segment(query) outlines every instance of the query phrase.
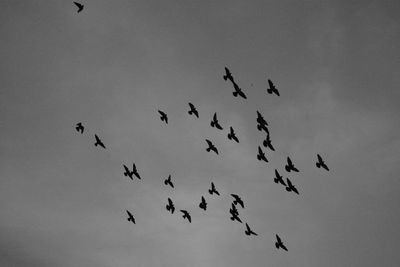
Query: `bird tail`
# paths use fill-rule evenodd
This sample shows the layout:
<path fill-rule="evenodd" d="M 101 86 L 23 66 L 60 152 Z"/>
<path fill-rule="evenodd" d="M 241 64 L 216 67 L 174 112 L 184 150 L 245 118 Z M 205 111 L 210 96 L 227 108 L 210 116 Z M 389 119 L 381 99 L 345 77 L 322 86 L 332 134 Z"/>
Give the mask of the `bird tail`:
<path fill-rule="evenodd" d="M 234 92 L 232 93 L 234 97 L 237 97 L 238 93 L 236 92 Z"/>
<path fill-rule="evenodd" d="M 290 187 L 286 187 L 286 191 L 290 192 L 291 191 L 292 191 Z"/>
<path fill-rule="evenodd" d="M 286 171 L 289 172 L 290 172 L 290 169 L 288 165 L 286 165 L 285 168 Z"/>
<path fill-rule="evenodd" d="M 194 113 L 190 110 L 189 112 L 188 110 L 188 114 L 191 115 Z"/>
<path fill-rule="evenodd" d="M 277 242 L 275 242 L 275 246 L 278 250 L 279 248 L 279 246 Z"/>
<path fill-rule="evenodd" d="M 228 75 L 224 75 L 223 78 L 225 81 L 226 81 L 228 77 L 226 76 Z"/>
<path fill-rule="evenodd" d="M 318 162 L 317 161 L 316 165 L 319 169 L 321 166 L 322 165 Z"/>
<path fill-rule="evenodd" d="M 230 134 L 228 134 L 228 139 L 231 140 L 232 140 L 232 135 Z"/>
<path fill-rule="evenodd" d="M 257 159 L 260 160 L 261 160 L 261 159 L 260 155 L 257 155 Z"/>
<path fill-rule="evenodd" d="M 213 121 L 212 120 L 210 124 L 212 128 L 213 126 L 214 128 L 214 124 L 215 125 Z"/>
<path fill-rule="evenodd" d="M 277 183 L 278 183 L 278 179 L 276 178 L 274 178 L 274 182 Z"/>
<path fill-rule="evenodd" d="M 206 151 L 209 152 L 210 152 L 210 148 L 207 148 Z"/>

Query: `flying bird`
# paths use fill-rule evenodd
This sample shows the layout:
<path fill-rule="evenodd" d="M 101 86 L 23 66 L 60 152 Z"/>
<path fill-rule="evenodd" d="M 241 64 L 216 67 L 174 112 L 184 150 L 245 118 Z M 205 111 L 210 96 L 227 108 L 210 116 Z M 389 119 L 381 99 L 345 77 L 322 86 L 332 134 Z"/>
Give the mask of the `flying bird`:
<path fill-rule="evenodd" d="M 134 224 L 136 224 L 135 221 L 135 219 L 131 213 L 131 211 L 130 213 L 127 209 L 126 211 L 128 215 L 128 216 L 127 220 L 130 221 Z"/>
<path fill-rule="evenodd" d="M 192 103 L 189 102 L 190 110 L 188 112 L 189 115 L 193 115 L 192 114 L 196 116 L 198 119 L 199 117 L 199 115 L 197 110 Z"/>
<path fill-rule="evenodd" d="M 233 140 L 232 139 L 236 141 L 238 144 L 239 142 L 239 141 L 235 133 L 233 128 L 231 126 L 230 129 L 230 133 L 228 133 L 228 136 L 227 136 L 229 140 Z"/>
<path fill-rule="evenodd" d="M 199 205 L 200 208 L 204 210 L 206 210 L 207 206 L 207 204 L 203 196 L 201 198 L 201 203 Z"/>
<path fill-rule="evenodd" d="M 181 216 L 185 219 L 186 217 L 191 224 L 191 217 L 189 213 L 185 210 L 180 210 L 183 214 L 183 216 Z"/>
<path fill-rule="evenodd" d="M 288 192 L 292 191 L 296 193 L 296 194 L 300 194 L 299 193 L 297 189 L 291 182 L 288 177 L 287 179 L 286 177 L 287 181 L 287 184 L 286 189 Z"/>
<path fill-rule="evenodd" d="M 83 134 L 84 130 L 84 128 L 81 122 L 79 122 L 78 124 L 77 122 L 75 129 L 82 134 Z"/>
<path fill-rule="evenodd" d="M 268 125 L 268 124 L 264 118 L 258 110 L 257 113 L 257 129 L 260 131 L 264 130 L 268 135 L 269 131 L 267 127 Z"/>
<path fill-rule="evenodd" d="M 249 236 L 252 235 L 258 236 L 257 235 L 257 234 L 251 230 L 248 224 L 246 222 L 246 229 L 245 234 Z"/>
<path fill-rule="evenodd" d="M 215 113 L 214 112 L 213 118 L 210 124 L 212 128 L 213 127 L 214 127 L 220 130 L 223 130 L 222 126 L 219 123 L 217 118 L 217 114 Z"/>
<path fill-rule="evenodd" d="M 275 168 L 275 175 L 274 182 L 278 184 L 279 183 L 280 183 L 286 187 L 286 185 L 283 179 L 283 178 Z"/>
<path fill-rule="evenodd" d="M 84 6 L 83 4 L 77 2 L 73 2 L 78 8 L 77 14 L 78 13 L 79 13 L 83 10 Z"/>
<path fill-rule="evenodd" d="M 276 237 L 277 241 L 276 240 L 275 245 L 277 249 L 281 248 L 285 250 L 285 251 L 289 251 L 288 250 L 281 240 L 281 239 L 276 233 Z"/>
<path fill-rule="evenodd" d="M 129 171 L 131 170 L 125 165 L 123 165 L 125 172 L 124 171 L 124 176 L 127 177 L 127 176 L 130 177 L 131 180 L 133 180 L 133 176 L 134 172 L 133 171 Z"/>
<path fill-rule="evenodd" d="M 138 172 L 135 164 L 133 162 L 133 168 L 132 173 L 139 179 L 141 179 L 141 177 Z"/>
<path fill-rule="evenodd" d="M 206 139 L 207 145 L 208 143 L 208 148 L 206 148 L 206 151 L 209 152 L 212 150 L 213 151 L 217 154 L 218 154 L 218 150 L 217 149 L 210 140 Z"/>
<path fill-rule="evenodd" d="M 328 171 L 329 171 L 329 169 L 327 165 L 325 163 L 322 158 L 319 154 L 317 154 L 318 162 L 316 162 L 317 169 L 318 168 L 320 168 L 321 167 Z"/>
<path fill-rule="evenodd" d="M 267 158 L 266 158 L 265 154 L 262 150 L 260 146 L 258 146 L 258 153 L 257 158 L 259 161 L 263 161 L 262 160 L 266 162 L 268 162 Z"/>
<path fill-rule="evenodd" d="M 166 124 L 168 124 L 168 118 L 166 113 L 160 110 L 158 110 L 158 111 L 161 116 L 161 118 L 160 116 L 161 121 L 165 121 Z"/>
<path fill-rule="evenodd" d="M 208 190 L 211 195 L 214 193 L 218 195 L 219 196 L 220 195 L 218 191 L 217 191 L 213 182 L 211 182 L 211 189 Z"/>
<path fill-rule="evenodd" d="M 234 87 L 235 91 L 232 93 L 234 97 L 240 96 L 241 97 L 245 99 L 247 99 L 246 95 L 244 93 L 240 87 L 234 82 L 232 82 Z"/>
<path fill-rule="evenodd" d="M 263 146 L 267 148 L 269 148 L 273 151 L 275 151 L 275 150 L 271 142 L 270 135 L 268 131 L 266 138 L 263 142 Z"/>
<path fill-rule="evenodd" d="M 175 207 L 171 199 L 169 197 L 168 200 L 168 204 L 166 205 L 166 209 L 172 213 L 170 214 L 173 214 L 175 210 Z"/>
<path fill-rule="evenodd" d="M 233 221 L 235 221 L 235 220 L 241 223 L 242 223 L 241 219 L 237 216 L 239 216 L 239 214 L 234 204 L 232 202 L 232 207 L 229 211 L 231 215 L 230 219 Z"/>
<path fill-rule="evenodd" d="M 228 78 L 231 82 L 235 82 L 234 81 L 233 77 L 230 71 L 226 66 L 225 68 L 225 76 L 224 74 L 223 79 L 226 81 Z"/>
<path fill-rule="evenodd" d="M 285 170 L 288 172 L 292 171 L 296 172 L 300 172 L 299 171 L 294 165 L 289 157 L 287 157 L 287 165 L 285 165 Z"/>
<path fill-rule="evenodd" d="M 272 81 L 269 79 L 268 78 L 268 83 L 270 88 L 267 88 L 267 92 L 270 94 L 276 93 L 275 94 L 278 96 L 280 96 L 279 92 L 276 88 Z"/>
<path fill-rule="evenodd" d="M 170 185 L 173 189 L 174 187 L 174 186 L 171 180 L 171 175 L 169 175 L 167 179 L 164 180 L 164 184 L 166 185 Z"/>
<path fill-rule="evenodd" d="M 244 204 L 242 200 L 239 196 L 235 194 L 231 194 L 231 195 L 235 200 L 234 199 L 233 204 L 237 205 L 238 204 L 243 208 L 244 208 Z"/>
<path fill-rule="evenodd" d="M 105 149 L 106 149 L 105 145 L 103 143 L 97 135 L 95 134 L 96 143 L 94 144 L 97 148 L 98 145 L 104 148 Z"/>

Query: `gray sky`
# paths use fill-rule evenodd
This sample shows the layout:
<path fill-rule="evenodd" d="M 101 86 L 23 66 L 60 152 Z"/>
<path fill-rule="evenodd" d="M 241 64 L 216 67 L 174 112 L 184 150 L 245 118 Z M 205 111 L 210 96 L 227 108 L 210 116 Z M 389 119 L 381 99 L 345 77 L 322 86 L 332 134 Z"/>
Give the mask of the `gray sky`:
<path fill-rule="evenodd" d="M 72 1 L 7 1 L 0 2 L 0 211 L 0 266 L 221 266 L 399 266 L 400 220 L 399 139 L 400 1 L 83 1 L 86 9 L 78 15 Z M 270 124 L 271 136 L 276 152 L 267 151 L 268 165 L 257 161 L 256 153 L 265 136 L 256 130 L 256 110 L 260 110 Z M 229 221 L 230 192 L 241 195 L 247 207 L 239 214 L 260 236 L 246 237 L 243 225 Z M 245 100 L 232 97 L 232 86 L 221 78 L 227 65 L 249 98 Z M 274 168 L 290 178 L 300 191 L 300 196 L 287 192 L 273 182 Z M 179 213 L 170 214 L 164 209 L 168 196 L 174 200 L 177 208 L 190 210 L 193 224 L 185 222 Z M 131 165 L 134 161 L 143 179 L 132 181 L 123 176 L 122 164 Z M 283 169 L 287 155 L 292 158 L 301 173 L 288 175 Z M 266 94 L 267 78 L 273 79 L 281 94 L 281 98 Z M 205 137 L 213 140 L 221 152 L 218 156 L 206 152 Z M 324 157 L 331 171 L 326 172 L 315 167 L 317 152 Z M 218 113 L 224 132 L 209 127 L 209 123 L 214 112 Z M 280 235 L 289 249 L 288 253 L 274 248 L 275 233 Z M 234 127 L 240 140 L 239 145 L 226 139 L 228 126 Z M 108 147 L 106 151 L 93 147 L 96 132 Z M 188 101 L 199 109 L 200 120 L 188 115 Z M 210 196 L 207 192 L 211 181 L 215 182 L 222 196 Z M 167 126 L 159 120 L 157 109 L 167 111 L 170 120 Z M 207 198 L 208 208 L 205 213 L 197 207 L 203 194 Z M 136 219 L 136 226 L 126 221 L 125 209 L 131 210 Z M 171 173 L 176 189 L 164 187 L 163 181 Z M 81 136 L 74 129 L 75 123 L 82 121 L 86 132 Z"/>

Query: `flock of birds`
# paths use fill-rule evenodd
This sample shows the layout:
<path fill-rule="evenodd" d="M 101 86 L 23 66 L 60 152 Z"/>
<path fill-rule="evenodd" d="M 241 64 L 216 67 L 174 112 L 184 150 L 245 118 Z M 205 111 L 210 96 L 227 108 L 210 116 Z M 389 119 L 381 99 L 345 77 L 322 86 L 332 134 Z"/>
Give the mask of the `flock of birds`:
<path fill-rule="evenodd" d="M 271 141 L 267 122 L 259 111 L 257 111 L 257 130 L 266 132 L 266 138 L 262 143 L 265 148 L 275 151 Z M 242 223 L 237 206 L 241 206 L 244 210 L 244 201 L 236 194 L 230 194 L 233 198 L 229 211 L 231 220 Z M 288 177 L 285 182 L 282 175 L 275 169 L 274 183 L 283 185 L 288 192 L 293 192 L 299 195 L 299 191 Z M 234 89 L 233 96 L 247 99 L 247 96 L 235 81 L 229 69 L 225 66 L 225 73 L 223 79 L 232 83 Z M 134 162 L 131 171 L 127 165 L 123 164 L 124 172 L 124 176 L 129 177 L 132 181 L 134 176 L 140 180 L 142 179 Z M 267 94 L 281 95 L 271 80 L 268 78 L 268 83 Z M 299 172 L 299 171 L 288 156 L 285 168 L 286 172 Z M 316 167 L 329 171 L 328 167 L 320 155 L 317 153 L 317 158 Z M 210 125 L 219 130 L 224 130 L 219 122 L 217 117 L 217 113 L 214 113 Z M 283 243 L 279 235 L 276 233 L 276 238 L 275 245 L 277 249 L 281 249 L 288 251 L 287 247 Z M 239 143 L 239 139 L 236 134 L 232 126 L 229 127 L 228 139 Z M 213 152 L 219 154 L 218 150 L 211 140 L 205 139 L 208 146 L 206 149 L 207 152 Z M 175 205 L 171 198 L 167 198 L 166 210 L 173 214 L 175 211 Z M 260 161 L 268 162 L 264 152 L 259 145 L 258 150 L 257 159 Z M 188 103 L 190 109 L 188 112 L 189 115 L 193 115 L 199 118 L 199 112 L 192 103 Z M 95 133 L 95 141 L 94 145 L 106 149 L 106 147 L 100 138 Z M 187 210 L 181 209 L 183 219 L 187 219 L 190 224 L 192 220 L 190 213 Z M 211 182 L 211 187 L 208 191 L 210 195 L 220 195 L 213 182 Z M 245 234 L 249 236 L 253 235 L 257 236 L 258 234 L 254 232 L 246 222 Z M 158 110 L 162 122 L 168 123 L 168 116 L 164 111 Z M 199 206 L 200 209 L 207 210 L 207 203 L 203 195 Z M 75 129 L 82 134 L 84 133 L 84 125 L 80 122 L 76 124 Z M 164 181 L 165 185 L 174 188 L 174 184 L 171 179 L 171 174 Z M 136 224 L 134 216 L 129 210 L 126 210 L 129 222 Z M 78 8 L 77 12 L 79 13 L 83 10 L 84 5 L 75 1 L 74 3 Z"/>

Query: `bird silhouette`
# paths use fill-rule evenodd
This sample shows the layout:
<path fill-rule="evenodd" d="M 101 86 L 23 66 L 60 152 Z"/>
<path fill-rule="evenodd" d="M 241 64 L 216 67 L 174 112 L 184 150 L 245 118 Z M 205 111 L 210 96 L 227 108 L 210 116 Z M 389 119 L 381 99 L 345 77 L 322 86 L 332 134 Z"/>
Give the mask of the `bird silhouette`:
<path fill-rule="evenodd" d="M 133 176 L 134 172 L 133 171 L 129 171 L 131 170 L 125 165 L 123 165 L 125 171 L 124 174 L 125 177 L 130 177 L 131 180 L 133 180 Z"/>
<path fill-rule="evenodd" d="M 289 157 L 287 157 L 287 165 L 285 165 L 285 170 L 288 172 L 292 171 L 296 172 L 300 172 L 299 171 L 294 165 Z"/>
<path fill-rule="evenodd" d="M 275 175 L 274 182 L 278 184 L 279 183 L 280 183 L 286 187 L 286 185 L 283 179 L 283 178 L 275 168 Z"/>
<path fill-rule="evenodd" d="M 218 150 L 217 149 L 210 140 L 206 139 L 207 145 L 208 143 L 208 148 L 206 148 L 206 151 L 209 152 L 212 150 L 213 151 L 217 154 L 218 154 Z"/>
<path fill-rule="evenodd" d="M 258 110 L 257 112 L 257 129 L 260 131 L 264 130 L 268 135 L 269 131 L 267 126 L 269 125 L 268 124 L 267 122 Z"/>
<path fill-rule="evenodd" d="M 96 134 L 95 133 L 95 137 L 96 141 L 94 145 L 97 147 L 98 146 L 100 146 L 104 148 L 105 150 L 106 148 L 104 144 Z"/>
<path fill-rule="evenodd" d="M 201 198 L 201 204 L 200 202 L 199 206 L 201 209 L 206 210 L 207 208 L 207 204 L 203 196 Z"/>
<path fill-rule="evenodd" d="M 190 224 L 191 222 L 191 217 L 188 211 L 184 210 L 180 210 L 183 214 L 183 216 L 182 216 L 184 219 L 187 218 Z"/>
<path fill-rule="evenodd" d="M 211 182 L 211 189 L 208 190 L 211 195 L 214 193 L 218 195 L 219 196 L 220 195 L 218 191 L 217 191 L 213 182 Z"/>
<path fill-rule="evenodd" d="M 277 242 L 276 240 L 275 245 L 277 249 L 281 248 L 286 251 L 288 251 L 288 250 L 281 240 L 281 239 L 276 233 L 276 238 Z"/>
<path fill-rule="evenodd" d="M 224 74 L 223 78 L 226 82 L 228 79 L 232 82 L 234 82 L 233 76 L 232 75 L 230 71 L 226 66 L 225 68 L 225 76 Z"/>
<path fill-rule="evenodd" d="M 83 4 L 77 2 L 73 2 L 78 8 L 77 14 L 78 13 L 79 13 L 83 10 L 84 6 Z"/>
<path fill-rule="evenodd" d="M 75 129 L 82 134 L 83 134 L 84 130 L 84 128 L 81 122 L 79 122 L 78 124 L 77 122 Z"/>
<path fill-rule="evenodd" d="M 168 204 L 166 205 L 166 209 L 172 213 L 170 214 L 173 214 L 175 210 L 175 207 L 172 200 L 169 198 L 168 199 Z"/>
<path fill-rule="evenodd" d="M 287 184 L 286 189 L 288 192 L 292 191 L 296 193 L 296 194 L 300 194 L 299 193 L 297 189 L 291 182 L 288 177 L 287 179 L 286 177 L 287 181 Z"/>
<path fill-rule="evenodd" d="M 240 87 L 233 81 L 232 84 L 233 82 L 233 86 L 235 90 L 233 93 L 232 93 L 234 97 L 240 96 L 241 97 L 245 99 L 247 99 L 246 95 L 244 93 Z"/>
<path fill-rule="evenodd" d="M 210 124 L 212 128 L 213 127 L 214 127 L 220 130 L 223 130 L 222 126 L 220 125 L 217 118 L 217 114 L 215 113 L 214 112 L 213 119 Z"/>
<path fill-rule="evenodd" d="M 166 185 L 170 185 L 173 189 L 174 187 L 174 186 L 171 180 L 171 175 L 169 175 L 167 179 L 164 180 L 164 184 Z"/>
<path fill-rule="evenodd" d="M 317 154 L 318 162 L 316 162 L 316 166 L 319 168 L 321 168 L 321 167 L 328 171 L 329 171 L 329 169 L 327 165 L 325 163 L 322 158 L 319 154 Z"/>
<path fill-rule="evenodd" d="M 126 211 L 128 215 L 128 216 L 127 220 L 130 221 L 134 224 L 136 224 L 135 221 L 135 219 L 131 213 L 131 211 L 130 213 L 127 209 Z"/>
<path fill-rule="evenodd" d="M 264 147 L 269 148 L 273 151 L 275 151 L 275 150 L 271 142 L 270 135 L 268 132 L 266 138 L 263 142 L 263 145 Z"/>
<path fill-rule="evenodd" d="M 232 202 L 231 206 L 232 206 L 229 211 L 231 215 L 230 219 L 233 221 L 235 221 L 235 220 L 241 223 L 242 223 L 241 219 L 237 216 L 239 216 L 239 214 L 235 205 Z"/>
<path fill-rule="evenodd" d="M 135 164 L 133 162 L 133 168 L 132 173 L 139 179 L 141 179 L 141 177 L 138 172 Z"/>
<path fill-rule="evenodd" d="M 231 195 L 234 199 L 233 204 L 235 205 L 239 204 L 242 208 L 244 208 L 244 204 L 242 200 L 239 196 L 235 194 L 231 194 Z"/>
<path fill-rule="evenodd" d="M 267 92 L 270 94 L 276 93 L 275 94 L 278 96 L 280 96 L 279 92 L 276 88 L 272 81 L 269 79 L 268 78 L 268 83 L 270 88 L 267 88 Z"/>
<path fill-rule="evenodd" d="M 258 236 L 257 235 L 257 234 L 251 230 L 248 224 L 246 222 L 246 229 L 245 234 L 249 236 L 252 235 Z"/>
<path fill-rule="evenodd" d="M 239 142 L 239 140 L 236 135 L 233 128 L 231 126 L 230 129 L 230 134 L 229 132 L 227 136 L 229 140 L 235 140 L 238 144 Z"/>
<path fill-rule="evenodd" d="M 265 154 L 262 150 L 260 146 L 258 146 L 258 153 L 257 158 L 259 161 L 263 161 L 268 162 L 267 158 L 266 158 Z"/>
<path fill-rule="evenodd" d="M 192 103 L 189 102 L 190 110 L 188 112 L 189 115 L 193 115 L 192 114 L 196 116 L 198 119 L 199 117 L 199 115 L 197 110 Z"/>
<path fill-rule="evenodd" d="M 160 117 L 161 121 L 165 121 L 166 124 L 168 124 L 168 118 L 166 113 L 160 110 L 158 110 L 159 114 L 161 115 Z"/>

